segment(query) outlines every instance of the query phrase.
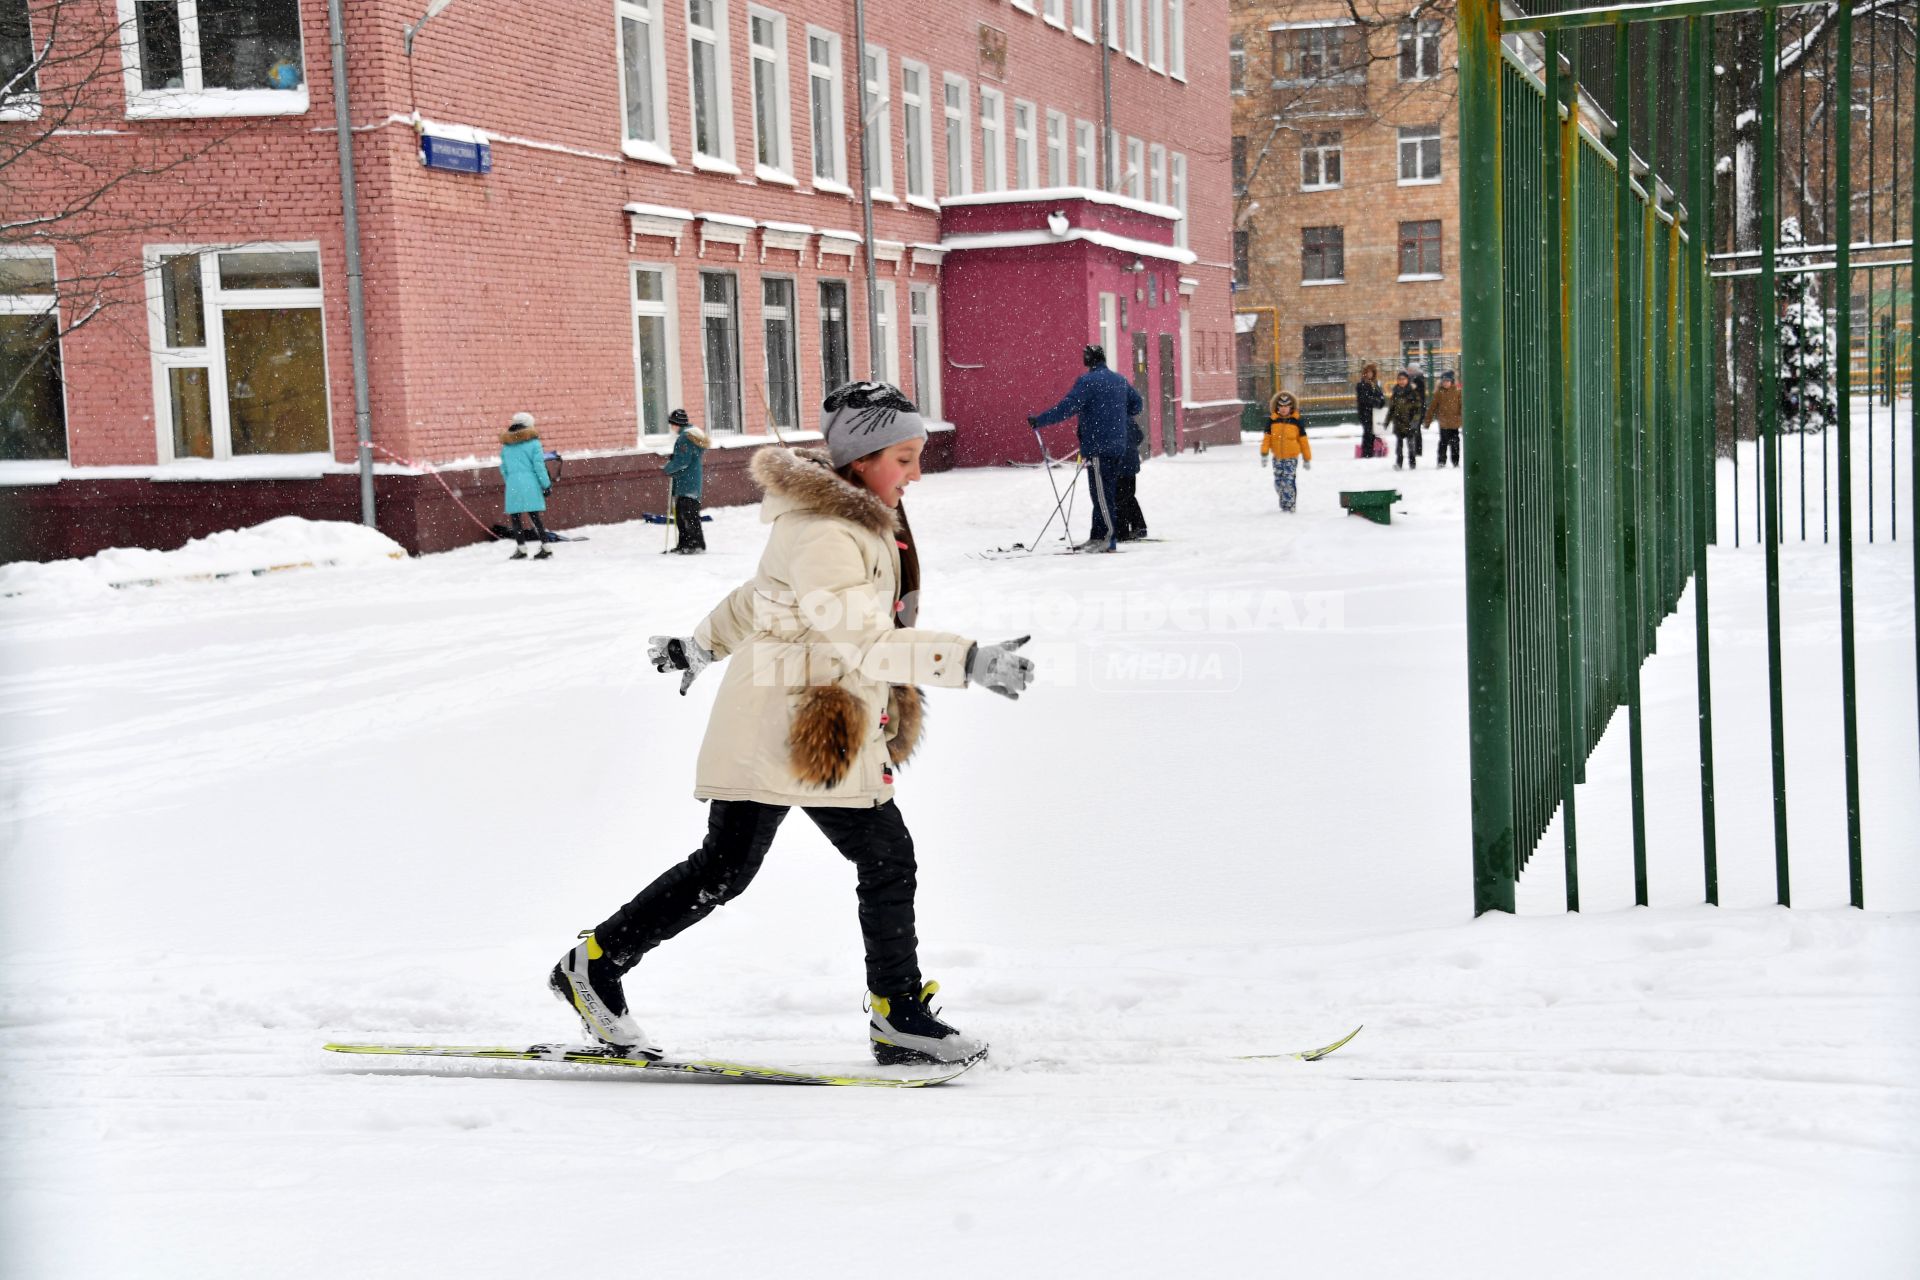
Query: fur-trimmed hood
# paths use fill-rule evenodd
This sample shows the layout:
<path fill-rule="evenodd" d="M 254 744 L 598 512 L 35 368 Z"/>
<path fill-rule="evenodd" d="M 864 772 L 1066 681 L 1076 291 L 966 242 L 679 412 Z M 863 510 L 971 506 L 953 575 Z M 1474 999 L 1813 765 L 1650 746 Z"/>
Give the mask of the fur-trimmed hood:
<path fill-rule="evenodd" d="M 514 427 L 501 434 L 500 441 L 502 445 L 512 445 L 539 438 L 539 433 L 536 427 Z"/>
<path fill-rule="evenodd" d="M 689 425 L 680 429 L 679 436 L 686 439 L 695 447 L 704 450 L 710 446 L 710 438 L 704 430 L 695 425 Z"/>
<path fill-rule="evenodd" d="M 897 513 L 868 490 L 843 480 L 831 467 L 829 455 L 825 450 L 765 446 L 756 452 L 749 466 L 749 475 L 768 497 L 762 508 L 762 520 L 768 522 L 791 509 L 842 519 L 882 536 L 891 537 L 899 528 Z"/>

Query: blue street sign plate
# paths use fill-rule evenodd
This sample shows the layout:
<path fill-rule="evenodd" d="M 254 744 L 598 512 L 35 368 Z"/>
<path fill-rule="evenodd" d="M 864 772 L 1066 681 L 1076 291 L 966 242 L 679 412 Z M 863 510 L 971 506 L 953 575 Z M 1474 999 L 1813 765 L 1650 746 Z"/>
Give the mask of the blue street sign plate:
<path fill-rule="evenodd" d="M 459 140 L 425 133 L 419 138 L 421 158 L 426 167 L 464 173 L 485 174 L 492 172 L 490 144 Z"/>

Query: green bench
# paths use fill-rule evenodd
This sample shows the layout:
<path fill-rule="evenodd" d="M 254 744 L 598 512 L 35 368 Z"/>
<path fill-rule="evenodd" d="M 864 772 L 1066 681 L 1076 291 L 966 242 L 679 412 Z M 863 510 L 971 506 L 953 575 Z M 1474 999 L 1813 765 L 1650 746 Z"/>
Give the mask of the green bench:
<path fill-rule="evenodd" d="M 1339 497 L 1341 507 L 1351 515 L 1358 515 L 1383 525 L 1391 524 L 1391 506 L 1403 496 L 1397 491 L 1389 489 L 1341 491 Z"/>

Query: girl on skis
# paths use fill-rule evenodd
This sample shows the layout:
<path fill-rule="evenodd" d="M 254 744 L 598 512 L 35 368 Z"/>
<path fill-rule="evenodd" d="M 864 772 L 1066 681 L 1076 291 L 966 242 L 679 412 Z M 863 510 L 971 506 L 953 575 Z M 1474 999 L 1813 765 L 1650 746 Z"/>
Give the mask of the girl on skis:
<path fill-rule="evenodd" d="M 1297 492 L 1297 470 L 1303 461 L 1311 469 L 1311 447 L 1293 395 L 1283 390 L 1272 399 L 1269 432 L 1262 438 L 1261 455 L 1264 466 L 1270 454 L 1275 486 L 1281 511 L 1291 513 L 1296 510 Z"/>
<path fill-rule="evenodd" d="M 730 657 L 696 764 L 695 795 L 710 802 L 706 840 L 689 858 L 667 870 L 564 955 L 549 976 L 552 991 L 578 1013 L 590 1036 L 629 1053 L 660 1055 L 629 1013 L 620 978 L 650 951 L 747 889 L 790 808 L 800 808 L 857 870 L 858 913 L 865 944 L 871 1050 L 881 1064 L 966 1061 L 985 1053 L 986 1045 L 943 1021 L 928 1004 L 938 984 L 922 981 L 915 948 L 915 846 L 893 798 L 893 772 L 913 751 L 922 725 L 920 685 L 980 685 L 1014 699 L 1032 679 L 1032 662 L 1016 653 L 1027 637 L 993 646 L 914 626 L 921 566 L 900 497 L 918 479 L 927 430 L 915 406 L 891 384 L 854 382 L 831 393 L 823 404 L 824 451 L 765 446 L 753 458 L 749 474 L 764 492 L 760 519 L 772 530 L 755 575 L 720 602 L 690 636 L 652 638 L 650 653 L 658 671 L 680 671 L 682 695 L 707 664 Z"/>

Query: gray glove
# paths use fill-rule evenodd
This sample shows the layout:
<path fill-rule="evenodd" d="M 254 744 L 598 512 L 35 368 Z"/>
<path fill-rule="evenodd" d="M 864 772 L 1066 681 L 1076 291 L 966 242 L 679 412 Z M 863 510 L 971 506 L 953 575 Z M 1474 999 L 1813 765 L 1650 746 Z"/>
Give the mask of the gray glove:
<path fill-rule="evenodd" d="M 1302 463 L 1303 469 L 1310 471 L 1312 464 L 1311 459 L 1304 459 Z"/>
<path fill-rule="evenodd" d="M 649 657 L 659 672 L 664 673 L 675 670 L 683 672 L 679 692 L 684 696 L 700 671 L 713 662 L 714 655 L 700 646 L 692 637 L 653 636 L 649 643 Z"/>
<path fill-rule="evenodd" d="M 1018 655 L 1014 652 L 1030 640 L 1031 636 L 1023 636 L 1017 639 L 993 645 L 975 645 L 969 654 L 966 667 L 969 683 L 980 685 L 1015 701 L 1032 679 L 1034 666 L 1031 660 Z"/>

